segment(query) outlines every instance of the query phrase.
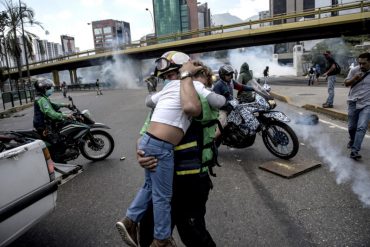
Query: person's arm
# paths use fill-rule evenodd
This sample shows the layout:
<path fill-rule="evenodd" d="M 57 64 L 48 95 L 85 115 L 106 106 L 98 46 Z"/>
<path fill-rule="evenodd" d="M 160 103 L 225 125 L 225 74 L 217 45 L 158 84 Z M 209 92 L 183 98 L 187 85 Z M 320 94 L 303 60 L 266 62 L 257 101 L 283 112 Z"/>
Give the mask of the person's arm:
<path fill-rule="evenodd" d="M 180 97 L 182 109 L 183 109 L 184 113 L 190 116 L 199 116 L 201 113 L 201 104 L 196 91 L 193 84 L 193 80 L 191 76 L 190 76 L 180 80 Z M 193 75 L 198 71 L 202 69 L 202 67 L 200 66 L 194 66 L 191 62 L 187 62 L 180 68 L 179 72 L 180 74 L 187 71 L 188 73 L 189 71 L 191 75 Z"/>
<path fill-rule="evenodd" d="M 55 120 L 62 120 L 68 118 L 69 116 L 59 112 L 55 111 L 50 102 L 44 98 L 42 98 L 38 101 L 37 102 L 42 113 L 49 117 L 50 119 Z"/>
<path fill-rule="evenodd" d="M 347 77 L 344 81 L 344 85 L 347 87 L 353 86 L 358 83 L 361 79 L 362 77 L 362 73 L 355 73 L 354 69 L 351 69 Z"/>
<path fill-rule="evenodd" d="M 233 80 L 234 88 L 235 89 L 239 91 L 254 91 L 254 89 L 252 87 L 245 85 L 239 83 Z"/>
<path fill-rule="evenodd" d="M 159 99 L 161 95 L 161 92 L 159 92 L 157 93 L 148 95 L 146 98 L 145 102 L 146 106 L 151 108 L 155 108 L 156 104 L 157 104 Z"/>
<path fill-rule="evenodd" d="M 226 101 L 225 97 L 221 95 L 211 91 L 204 86 L 205 85 L 198 81 L 193 81 L 194 86 L 197 93 L 199 95 L 206 99 L 207 99 L 208 104 L 213 108 L 218 109 L 225 105 Z"/>
<path fill-rule="evenodd" d="M 327 71 L 322 75 L 325 77 L 330 73 L 336 69 L 335 61 L 328 70 L 329 71 Z"/>

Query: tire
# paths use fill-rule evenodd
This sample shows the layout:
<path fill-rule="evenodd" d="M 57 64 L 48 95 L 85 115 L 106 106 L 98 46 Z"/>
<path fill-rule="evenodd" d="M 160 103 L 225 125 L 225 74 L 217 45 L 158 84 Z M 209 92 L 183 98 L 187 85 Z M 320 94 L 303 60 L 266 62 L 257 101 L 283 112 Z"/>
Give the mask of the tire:
<path fill-rule="evenodd" d="M 101 130 L 91 130 L 89 135 L 85 135 L 85 139 L 80 145 L 80 150 L 82 155 L 87 159 L 94 161 L 98 161 L 106 159 L 113 151 L 114 149 L 114 141 L 111 135 L 105 131 Z M 93 136 L 98 145 L 93 145 L 95 144 L 90 140 Z M 108 148 L 105 147 L 109 144 Z M 101 153 L 102 149 L 104 149 L 103 152 L 102 151 Z"/>
<path fill-rule="evenodd" d="M 265 145 L 268 150 L 274 155 L 282 159 L 288 160 L 294 157 L 297 153 L 299 149 L 299 145 L 298 138 L 293 130 L 286 124 L 282 122 L 276 121 L 272 121 L 266 125 L 262 132 L 262 138 Z"/>

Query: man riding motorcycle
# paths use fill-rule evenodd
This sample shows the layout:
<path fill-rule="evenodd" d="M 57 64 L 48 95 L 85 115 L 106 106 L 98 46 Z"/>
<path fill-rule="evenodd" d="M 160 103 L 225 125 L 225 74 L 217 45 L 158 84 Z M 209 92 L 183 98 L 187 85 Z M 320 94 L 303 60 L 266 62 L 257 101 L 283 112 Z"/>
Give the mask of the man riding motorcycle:
<path fill-rule="evenodd" d="M 48 148 L 57 150 L 57 146 L 58 142 L 57 134 L 53 131 L 54 124 L 57 122 L 62 121 L 69 119 L 73 119 L 72 114 L 67 114 L 58 112 L 61 107 L 70 107 L 70 105 L 66 103 L 55 103 L 51 102 L 49 98 L 54 92 L 53 83 L 50 79 L 42 78 L 37 80 L 34 84 L 35 89 L 37 94 L 34 103 L 34 110 L 33 125 L 36 130 L 43 140 L 47 141 L 52 146 Z"/>
<path fill-rule="evenodd" d="M 224 96 L 228 102 L 234 99 L 233 89 L 240 91 L 255 91 L 252 87 L 236 82 L 233 78 L 234 73 L 234 69 L 229 65 L 224 65 L 219 68 L 219 73 L 220 79 L 216 83 L 213 89 L 215 93 L 219 94 Z M 219 114 L 219 120 L 223 128 L 227 125 L 227 116 L 232 110 L 232 106 L 229 104 L 225 104 L 225 106 L 220 109 Z M 221 133 L 220 130 L 217 130 L 216 137 L 218 146 L 220 143 L 220 137 Z M 253 118 L 253 116 L 250 117 Z"/>

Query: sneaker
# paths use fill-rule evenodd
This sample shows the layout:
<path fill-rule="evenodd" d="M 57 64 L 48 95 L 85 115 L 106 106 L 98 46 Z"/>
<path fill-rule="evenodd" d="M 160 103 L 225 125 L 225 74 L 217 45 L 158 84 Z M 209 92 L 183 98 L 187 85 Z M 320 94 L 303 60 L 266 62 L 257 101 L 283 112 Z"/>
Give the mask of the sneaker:
<path fill-rule="evenodd" d="M 352 140 L 351 142 L 350 140 L 347 145 L 347 149 L 351 149 L 353 144 Z"/>
<path fill-rule="evenodd" d="M 359 161 L 362 157 L 358 152 L 352 151 L 350 154 L 350 158 L 351 158 L 357 161 L 358 159 Z"/>
<path fill-rule="evenodd" d="M 132 247 L 136 247 L 138 246 L 138 242 L 137 233 L 138 224 L 133 221 L 127 217 L 124 218 L 116 223 L 116 229 L 117 227 L 119 233 L 121 236 L 123 241 L 128 245 Z"/>
<path fill-rule="evenodd" d="M 151 245 L 149 246 L 152 247 L 175 247 L 177 246 L 173 238 L 171 237 L 163 240 L 154 239 Z"/>
<path fill-rule="evenodd" d="M 334 108 L 332 107 L 334 106 L 329 104 L 326 103 L 322 104 L 322 107 L 325 108 Z"/>

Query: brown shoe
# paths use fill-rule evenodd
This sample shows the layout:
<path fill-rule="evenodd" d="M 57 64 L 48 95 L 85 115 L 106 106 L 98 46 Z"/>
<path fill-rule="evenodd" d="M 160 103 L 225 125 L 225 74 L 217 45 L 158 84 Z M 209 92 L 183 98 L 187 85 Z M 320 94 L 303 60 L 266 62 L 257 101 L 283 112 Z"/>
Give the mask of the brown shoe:
<path fill-rule="evenodd" d="M 149 246 L 152 247 L 175 247 L 177 246 L 173 238 L 171 237 L 163 240 L 154 239 L 151 245 Z"/>
<path fill-rule="evenodd" d="M 138 245 L 138 239 L 137 234 L 138 224 L 133 221 L 127 217 L 124 218 L 116 223 L 116 227 L 118 230 L 124 242 L 128 245 L 132 247 L 137 247 Z"/>

